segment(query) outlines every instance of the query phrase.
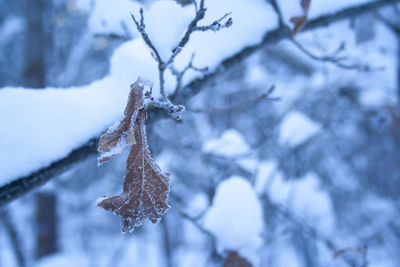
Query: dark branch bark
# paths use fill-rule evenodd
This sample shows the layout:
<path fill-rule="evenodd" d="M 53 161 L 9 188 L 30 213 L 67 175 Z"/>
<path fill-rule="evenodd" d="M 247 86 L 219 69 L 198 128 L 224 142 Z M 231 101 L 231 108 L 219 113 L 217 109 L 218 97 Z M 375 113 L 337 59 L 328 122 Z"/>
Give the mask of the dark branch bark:
<path fill-rule="evenodd" d="M 48 166 L 37 171 L 27 176 L 17 179 L 10 183 L 0 187 L 0 207 L 5 205 L 37 187 L 42 185 L 48 181 L 53 177 L 63 172 L 71 167 L 75 164 L 97 153 L 97 145 L 100 138 L 96 137 L 91 139 L 85 144 L 69 153 L 66 157 L 54 162 Z"/>
<path fill-rule="evenodd" d="M 35 172 L 27 176 L 18 179 L 0 188 L 0 207 L 5 205 L 17 198 L 39 186 L 45 183 L 54 176 L 61 173 L 69 168 L 74 164 L 83 160 L 90 156 L 97 153 L 96 149 L 98 140 L 98 137 L 95 137 L 82 146 L 74 150 L 68 155 L 62 159 L 55 162 L 50 165 Z M 191 83 L 177 96 L 177 100 L 184 102 L 192 96 L 199 92 L 202 87 L 207 83 L 214 80 L 218 75 L 228 68 L 236 64 L 254 53 L 259 49 L 265 46 L 273 44 L 290 36 L 290 30 L 285 27 L 281 27 L 265 34 L 263 40 L 260 44 L 244 48 L 244 49 L 235 55 L 223 61 L 214 73 L 206 75 L 201 80 L 197 80 Z M 307 31 L 326 26 L 332 23 L 345 19 L 351 18 L 367 12 L 375 11 L 380 8 L 400 2 L 400 0 L 378 0 L 373 2 L 344 9 L 335 13 L 318 17 L 309 21 L 302 27 L 301 31 Z"/>

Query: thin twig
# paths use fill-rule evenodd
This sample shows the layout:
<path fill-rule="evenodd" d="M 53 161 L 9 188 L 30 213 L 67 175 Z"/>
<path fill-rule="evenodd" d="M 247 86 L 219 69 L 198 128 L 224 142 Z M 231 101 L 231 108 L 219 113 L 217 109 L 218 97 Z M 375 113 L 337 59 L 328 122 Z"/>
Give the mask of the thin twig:
<path fill-rule="evenodd" d="M 162 62 L 162 60 L 157 50 L 154 46 L 145 30 L 144 18 L 143 14 L 143 10 L 141 7 L 140 12 L 140 17 L 141 15 L 140 23 L 136 20 L 135 16 L 131 13 L 131 16 L 142 38 L 147 45 L 152 51 L 154 54 L 156 58 L 157 62 Z"/>
<path fill-rule="evenodd" d="M 167 66 L 173 63 L 173 62 L 176 57 L 182 50 L 188 42 L 192 33 L 196 31 L 200 31 L 201 30 L 203 26 L 197 27 L 197 23 L 204 18 L 206 10 L 204 6 L 204 0 L 201 0 L 200 3 L 199 8 L 195 7 L 196 11 L 196 14 L 194 18 L 190 23 L 184 35 L 181 40 L 176 47 L 172 49 L 172 54 L 169 60 L 166 62 Z M 221 24 L 221 21 L 227 17 L 230 13 L 229 14 L 225 14 L 222 18 L 212 23 L 208 29 L 203 28 L 205 29 L 202 31 L 211 30 L 216 31 L 218 27 L 218 26 L 211 27 L 215 22 L 217 26 L 220 24 L 222 26 L 218 29 L 226 28 L 230 27 L 232 24 L 232 20 L 230 17 L 225 23 Z M 209 26 L 204 26 L 207 27 Z"/>
<path fill-rule="evenodd" d="M 172 203 L 173 208 L 185 219 L 191 222 L 197 228 L 203 233 L 207 236 L 211 238 L 214 243 L 216 242 L 216 238 L 213 233 L 212 233 L 201 225 L 198 221 L 199 220 L 192 217 L 188 214 L 176 203 Z"/>
<path fill-rule="evenodd" d="M 332 63 L 338 67 L 345 69 L 353 70 L 366 71 L 364 72 L 377 71 L 384 70 L 384 67 L 376 68 L 372 68 L 368 65 L 354 64 L 346 64 L 342 61 L 347 58 L 342 57 L 338 57 L 338 55 L 344 48 L 343 43 L 333 55 L 327 56 L 318 56 L 314 54 L 308 50 L 297 41 L 294 38 L 292 34 L 288 34 L 288 39 L 301 51 L 309 57 L 317 61 L 326 62 Z M 278 22 L 280 28 L 288 30 L 288 26 L 284 24 L 283 16 L 278 4 L 277 4 L 276 0 L 268 0 L 278 17 Z"/>
<path fill-rule="evenodd" d="M 178 71 L 173 65 L 170 65 L 169 69 L 170 69 L 172 74 L 176 77 L 177 82 L 175 90 L 172 96 L 170 97 L 173 99 L 179 94 L 182 87 L 182 84 L 183 78 L 186 72 L 190 69 L 194 70 L 201 73 L 205 73 L 208 71 L 208 67 L 204 68 L 198 68 L 193 65 L 193 62 L 195 54 L 193 53 L 189 62 L 189 63 L 182 71 Z"/>
<path fill-rule="evenodd" d="M 271 5 L 275 12 L 277 13 L 278 17 L 278 24 L 280 28 L 282 28 L 287 27 L 284 22 L 282 13 L 280 9 L 278 4 L 277 4 L 276 0 L 268 0 L 268 1 Z"/>
<path fill-rule="evenodd" d="M 189 25 L 184 35 L 176 47 L 172 50 L 172 54 L 168 60 L 164 61 L 160 55 L 160 54 L 149 37 L 145 29 L 144 12 L 142 8 L 140 10 L 140 23 L 132 13 L 131 16 L 142 38 L 149 48 L 151 49 L 153 57 L 158 64 L 159 80 L 159 87 L 161 96 L 161 100 L 152 100 L 152 106 L 166 110 L 171 117 L 177 120 L 181 120 L 181 113 L 185 110 L 184 106 L 173 104 L 169 99 L 165 91 L 165 81 L 164 77 L 165 71 L 174 61 L 176 57 L 182 50 L 188 42 L 191 34 L 195 31 L 200 31 L 211 30 L 216 31 L 223 28 L 226 28 L 232 25 L 232 20 L 230 17 L 225 23 L 221 23 L 229 14 L 224 15 L 223 17 L 205 28 L 201 28 L 197 27 L 197 23 L 204 18 L 206 10 L 204 6 L 204 0 L 201 0 L 199 8 L 197 7 L 197 3 L 193 1 L 196 13 L 194 18 Z M 192 66 L 192 62 L 190 62 L 188 67 L 182 74 L 177 76 L 177 85 L 181 88 L 182 77 L 188 68 L 197 69 Z"/>
<path fill-rule="evenodd" d="M 278 97 L 270 97 L 270 96 L 273 92 L 276 86 L 272 85 L 266 92 L 254 97 L 226 106 L 218 108 L 204 108 L 202 109 L 188 108 L 188 112 L 189 111 L 197 113 L 207 113 L 222 112 L 226 112 L 239 109 L 252 104 L 261 100 L 264 100 L 277 101 L 281 99 Z"/>
<path fill-rule="evenodd" d="M 289 36 L 289 40 L 301 51 L 309 57 L 317 61 L 326 62 L 331 63 L 338 67 L 345 69 L 352 70 L 357 70 L 367 72 L 377 71 L 381 71 L 385 70 L 385 67 L 370 67 L 369 65 L 357 64 L 347 64 L 342 61 L 346 59 L 343 57 L 337 57 L 336 55 L 332 56 L 319 56 L 315 55 L 304 47 L 291 36 Z M 341 49 L 340 48 L 336 51 L 340 51 Z"/>
<path fill-rule="evenodd" d="M 221 29 L 230 27 L 233 23 L 232 18 L 228 18 L 224 23 L 221 23 L 224 19 L 230 15 L 231 15 L 231 11 L 230 13 L 226 13 L 224 16 L 210 24 L 211 25 L 203 26 L 197 26 L 193 29 L 196 31 L 208 31 L 210 30 L 215 32 L 221 30 Z"/>

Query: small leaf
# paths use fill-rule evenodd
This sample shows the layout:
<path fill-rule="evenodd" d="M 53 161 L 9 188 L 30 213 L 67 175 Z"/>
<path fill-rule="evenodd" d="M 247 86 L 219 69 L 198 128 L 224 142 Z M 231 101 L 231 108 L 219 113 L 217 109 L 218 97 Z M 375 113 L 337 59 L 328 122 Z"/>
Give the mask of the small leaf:
<path fill-rule="evenodd" d="M 230 251 L 223 264 L 223 267 L 252 267 L 252 264 L 242 257 L 235 251 Z"/>
<path fill-rule="evenodd" d="M 112 157 L 121 153 L 125 149 L 129 146 L 135 143 L 135 139 L 134 130 L 137 116 L 140 110 L 145 108 L 144 107 L 143 93 L 135 93 L 135 86 L 137 88 L 139 83 L 143 84 L 143 81 L 139 78 L 135 84 L 131 85 L 131 89 L 127 105 L 124 112 L 124 118 L 120 121 L 116 123 L 112 126 L 108 128 L 107 132 L 101 136 L 99 143 L 98 151 L 102 153 L 98 161 L 99 165 L 106 161 Z M 141 89 L 143 92 L 143 85 Z M 138 87 L 136 90 L 140 90 Z"/>
<path fill-rule="evenodd" d="M 145 126 L 146 112 L 143 97 L 144 84 L 139 78 L 137 82 L 131 86 L 131 90 L 127 106 L 125 110 L 125 116 L 121 123 L 125 123 L 125 125 L 109 131 L 105 134 L 104 143 L 100 142 L 100 146 L 104 146 L 111 152 L 115 146 L 118 146 L 118 142 L 124 138 L 132 145 L 131 150 L 126 163 L 126 173 L 123 187 L 123 191 L 121 195 L 102 199 L 96 204 L 106 210 L 111 211 L 122 218 L 122 232 L 133 231 L 135 227 L 140 226 L 145 218 L 149 219 L 154 223 L 159 222 L 162 216 L 167 210 L 169 206 L 167 202 L 170 185 L 170 174 L 163 174 L 151 157 L 147 142 Z"/>
<path fill-rule="evenodd" d="M 310 5 L 311 0 L 301 0 L 301 3 L 300 3 L 303 13 L 303 14 L 299 16 L 295 16 L 290 18 L 290 22 L 294 24 L 292 31 L 291 29 L 291 34 L 294 35 L 295 35 L 304 24 L 306 22 Z"/>

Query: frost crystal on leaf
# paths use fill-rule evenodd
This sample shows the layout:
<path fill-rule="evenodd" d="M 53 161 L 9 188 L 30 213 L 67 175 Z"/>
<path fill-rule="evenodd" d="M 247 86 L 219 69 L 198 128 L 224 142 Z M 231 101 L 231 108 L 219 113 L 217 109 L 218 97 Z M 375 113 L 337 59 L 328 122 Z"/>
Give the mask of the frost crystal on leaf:
<path fill-rule="evenodd" d="M 141 78 L 137 78 L 139 79 L 132 85 L 127 105 L 124 111 L 124 118 L 120 121 L 115 123 L 110 127 L 108 129 L 106 133 L 101 136 L 98 149 L 102 153 L 98 160 L 99 165 L 106 161 L 112 157 L 119 154 L 126 148 L 130 145 L 135 144 L 135 136 L 134 131 L 137 118 L 140 110 L 144 109 L 143 91 L 143 87 L 144 83 Z M 139 90 L 141 92 L 134 92 Z"/>
<path fill-rule="evenodd" d="M 145 127 L 146 111 L 144 105 L 143 91 L 145 83 L 140 78 L 132 86 L 125 112 L 125 116 L 119 125 L 108 130 L 101 138 L 99 144 L 99 151 L 104 152 L 98 161 L 101 163 L 113 156 L 120 153 L 126 146 L 132 145 L 131 150 L 126 163 L 126 172 L 123 187 L 123 191 L 121 195 L 103 199 L 96 204 L 106 210 L 111 211 L 118 215 L 122 218 L 122 232 L 133 231 L 135 227 L 140 226 L 145 218 L 149 218 L 154 223 L 159 222 L 162 216 L 167 210 L 169 206 L 167 202 L 169 190 L 170 178 L 170 174 L 163 174 L 151 157 L 147 142 Z"/>

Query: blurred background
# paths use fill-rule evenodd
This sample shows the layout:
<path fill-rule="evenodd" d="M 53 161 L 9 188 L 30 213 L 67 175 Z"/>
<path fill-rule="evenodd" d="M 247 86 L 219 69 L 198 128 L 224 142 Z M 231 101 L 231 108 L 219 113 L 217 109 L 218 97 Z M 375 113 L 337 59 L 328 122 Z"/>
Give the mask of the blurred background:
<path fill-rule="evenodd" d="M 125 170 L 126 153 L 97 168 L 97 156 L 91 156 L 75 165 L 43 186 L 3 207 L 0 216 L 0 266 L 13 267 L 84 266 L 103 267 L 130 266 L 240 266 L 303 267 L 324 266 L 391 267 L 400 266 L 400 110 L 400 4 L 393 4 L 383 8 L 348 17 L 335 23 L 296 35 L 296 43 L 286 40 L 259 47 L 249 56 L 239 58 L 217 75 L 203 83 L 201 89 L 184 103 L 186 107 L 182 122 L 177 122 L 166 116 L 150 112 L 147 127 L 150 151 L 162 170 L 172 174 L 171 208 L 157 226 L 147 222 L 130 234 L 121 234 L 120 219 L 92 204 L 100 195 L 120 194 Z M 112 54 L 121 44 L 138 36 L 128 15 L 114 8 L 111 0 L 58 0 L 12 1 L 0 0 L 0 87 L 63 88 L 86 85 L 107 75 Z M 336 52 L 342 57 L 337 63 L 323 57 Z M 243 234 L 224 232 L 223 228 L 230 225 Z M 148 0 L 137 3 L 149 8 L 154 1 Z M 215 222 L 220 215 L 222 226 Z M 191 1 L 179 1 L 183 6 Z M 254 213 L 245 211 L 254 208 Z"/>

